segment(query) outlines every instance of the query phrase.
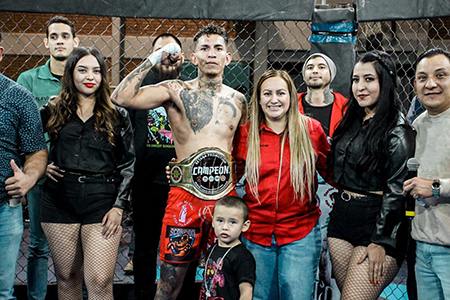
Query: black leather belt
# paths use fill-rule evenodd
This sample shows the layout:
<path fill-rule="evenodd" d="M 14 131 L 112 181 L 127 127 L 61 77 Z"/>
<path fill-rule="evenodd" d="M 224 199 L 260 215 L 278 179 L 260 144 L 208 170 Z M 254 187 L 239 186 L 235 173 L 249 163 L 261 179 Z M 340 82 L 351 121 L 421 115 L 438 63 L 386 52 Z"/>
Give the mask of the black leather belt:
<path fill-rule="evenodd" d="M 114 173 L 98 174 L 85 175 L 81 175 L 81 173 L 68 172 L 64 172 L 64 177 L 66 181 L 76 182 L 84 184 L 84 183 L 88 184 L 89 183 L 113 183 L 118 182 L 121 180 L 120 179 L 116 177 Z"/>

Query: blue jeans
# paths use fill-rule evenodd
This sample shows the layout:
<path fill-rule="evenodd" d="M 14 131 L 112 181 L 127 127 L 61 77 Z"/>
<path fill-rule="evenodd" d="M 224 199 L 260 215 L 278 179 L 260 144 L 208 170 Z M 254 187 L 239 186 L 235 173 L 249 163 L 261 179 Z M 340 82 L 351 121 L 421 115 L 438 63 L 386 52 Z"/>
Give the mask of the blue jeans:
<path fill-rule="evenodd" d="M 0 284 L 0 299 L 17 299 L 13 296 L 15 276 L 15 269 L 18 258 L 19 251 L 23 230 L 22 204 L 15 207 L 11 207 L 6 203 L 2 203 L 0 207 Z"/>
<path fill-rule="evenodd" d="M 436 300 L 450 299 L 450 268 L 448 264 L 450 257 L 450 246 L 435 245 L 416 241 L 416 261 L 415 268 L 417 284 L 417 291 L 419 300 L 431 299 Z"/>
<path fill-rule="evenodd" d="M 279 247 L 273 234 L 271 246 L 264 246 L 254 243 L 243 237 L 242 242 L 253 255 L 256 262 L 256 279 L 253 299 L 258 300 L 266 299 L 269 300 L 309 300 L 313 299 L 313 295 L 314 287 L 318 266 L 321 248 L 321 232 L 317 223 L 310 233 L 304 238 Z"/>
<path fill-rule="evenodd" d="M 40 223 L 40 216 L 41 198 L 43 190 L 43 185 L 36 184 L 27 194 L 30 219 L 30 242 L 28 252 L 27 275 L 28 289 L 28 300 L 45 300 L 47 289 L 48 258 L 50 253 L 49 246 Z"/>

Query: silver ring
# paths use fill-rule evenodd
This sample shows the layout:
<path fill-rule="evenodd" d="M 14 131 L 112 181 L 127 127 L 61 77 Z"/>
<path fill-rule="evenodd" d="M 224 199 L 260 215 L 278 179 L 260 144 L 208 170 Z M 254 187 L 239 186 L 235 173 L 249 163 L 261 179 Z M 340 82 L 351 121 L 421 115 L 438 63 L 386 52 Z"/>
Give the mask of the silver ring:
<path fill-rule="evenodd" d="M 344 191 L 341 193 L 341 199 L 347 202 L 351 200 L 351 195 L 348 193 Z"/>

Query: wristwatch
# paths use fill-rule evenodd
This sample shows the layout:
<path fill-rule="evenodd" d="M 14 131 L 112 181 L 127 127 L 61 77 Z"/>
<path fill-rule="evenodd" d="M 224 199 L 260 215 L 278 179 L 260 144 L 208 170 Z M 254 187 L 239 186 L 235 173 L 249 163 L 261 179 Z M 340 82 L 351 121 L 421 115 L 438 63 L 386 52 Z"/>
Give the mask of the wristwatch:
<path fill-rule="evenodd" d="M 431 187 L 433 192 L 433 196 L 437 198 L 441 197 L 440 196 L 440 194 L 441 184 L 439 179 L 434 179 L 431 185 Z"/>

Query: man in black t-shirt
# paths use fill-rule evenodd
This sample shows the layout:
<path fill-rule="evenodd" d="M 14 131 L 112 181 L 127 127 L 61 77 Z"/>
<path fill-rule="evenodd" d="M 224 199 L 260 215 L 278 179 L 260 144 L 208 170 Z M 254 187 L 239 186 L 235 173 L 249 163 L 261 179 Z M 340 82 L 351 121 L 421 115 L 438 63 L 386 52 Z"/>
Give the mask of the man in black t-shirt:
<path fill-rule="evenodd" d="M 332 92 L 330 85 L 336 75 L 337 71 L 336 65 L 331 58 L 321 53 L 314 53 L 307 58 L 303 67 L 302 74 L 307 87 L 307 92 L 299 94 L 299 106 L 300 112 L 313 118 L 319 121 L 327 136 L 332 137 L 333 134 L 345 111 L 345 104 L 347 100 L 344 96 L 339 93 Z M 322 212 L 319 222 L 321 226 L 322 242 L 322 247 L 319 265 L 319 282 L 317 283 L 315 293 L 319 296 L 325 294 L 327 290 L 331 290 L 332 271 L 329 265 L 327 234 L 328 215 L 332 208 L 333 201 L 330 197 L 333 193 L 333 188 L 328 184 L 319 176 L 319 184 L 317 195 L 319 206 Z"/>

